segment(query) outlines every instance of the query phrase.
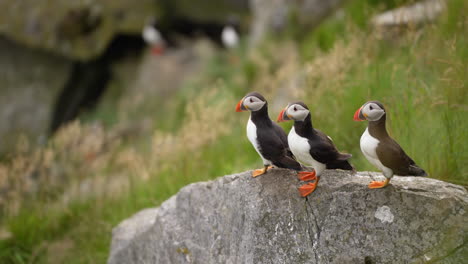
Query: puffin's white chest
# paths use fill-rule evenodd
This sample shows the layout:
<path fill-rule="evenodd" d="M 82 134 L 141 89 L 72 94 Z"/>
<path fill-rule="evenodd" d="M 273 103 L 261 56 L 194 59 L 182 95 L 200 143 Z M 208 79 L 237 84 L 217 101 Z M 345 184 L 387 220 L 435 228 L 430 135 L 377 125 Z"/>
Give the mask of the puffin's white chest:
<path fill-rule="evenodd" d="M 266 165 L 270 165 L 273 163 L 272 162 L 264 158 L 262 154 L 261 153 L 261 148 L 258 142 L 257 137 L 257 129 L 256 125 L 252 122 L 250 118 L 249 119 L 247 125 L 247 136 L 249 140 L 254 147 L 257 152 L 263 160 L 265 166 Z"/>
<path fill-rule="evenodd" d="M 237 46 L 239 39 L 237 34 L 235 30 L 232 26 L 226 26 L 222 31 L 222 36 L 221 34 L 222 41 L 225 46 L 229 48 L 233 48 L 233 47 Z"/>
<path fill-rule="evenodd" d="M 307 166 L 312 166 L 315 171 L 317 176 L 320 176 L 322 172 L 326 169 L 326 164 L 316 161 L 310 154 L 310 145 L 308 139 L 300 136 L 295 132 L 295 128 L 293 126 L 288 135 L 288 143 L 291 151 L 298 161 L 303 164 Z"/>
<path fill-rule="evenodd" d="M 382 171 L 383 173 L 386 177 L 390 177 L 393 175 L 393 171 L 390 169 L 384 166 L 379 159 L 376 152 L 376 149 L 380 142 L 379 140 L 371 136 L 369 132 L 367 127 L 366 129 L 362 136 L 361 135 L 360 144 L 361 150 L 368 161 Z"/>
<path fill-rule="evenodd" d="M 311 156 L 309 152 L 310 150 L 310 146 L 307 139 L 299 136 L 295 131 L 294 127 L 293 126 L 288 135 L 288 143 L 291 151 L 298 161 L 306 165 L 311 166 L 313 162 L 313 158 Z"/>
<path fill-rule="evenodd" d="M 291 151 L 298 161 L 305 165 L 309 166 L 313 166 L 316 171 L 317 175 L 320 175 L 321 171 L 325 170 L 326 165 L 319 162 L 314 159 L 310 154 L 310 145 L 307 138 L 302 137 L 297 134 L 293 126 L 288 135 L 288 143 Z"/>
<path fill-rule="evenodd" d="M 162 42 L 162 37 L 159 31 L 156 29 L 152 27 L 148 26 L 144 27 L 144 28 L 142 33 L 144 41 L 148 44 L 152 44 L 150 45 L 156 44 Z"/>

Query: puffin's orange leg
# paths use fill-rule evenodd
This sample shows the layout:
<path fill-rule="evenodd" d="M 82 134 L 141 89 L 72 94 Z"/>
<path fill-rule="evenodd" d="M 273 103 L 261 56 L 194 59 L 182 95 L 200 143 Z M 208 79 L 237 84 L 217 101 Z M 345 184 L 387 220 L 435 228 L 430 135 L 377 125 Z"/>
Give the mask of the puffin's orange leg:
<path fill-rule="evenodd" d="M 268 170 L 272 168 L 272 166 L 266 166 L 262 169 L 257 169 L 252 172 L 252 177 L 255 177 L 265 174 L 267 171 Z"/>
<path fill-rule="evenodd" d="M 305 197 L 309 195 L 313 192 L 314 192 L 318 184 L 319 180 L 319 178 L 317 177 L 315 182 L 313 182 L 305 184 L 298 188 L 299 192 L 302 197 Z"/>
<path fill-rule="evenodd" d="M 367 186 L 371 189 L 374 189 L 383 188 L 389 184 L 390 179 L 387 179 L 383 181 L 373 181 Z"/>
<path fill-rule="evenodd" d="M 298 172 L 298 176 L 299 180 L 304 181 L 309 181 L 316 180 L 316 174 L 315 170 L 311 172 L 305 171 Z"/>

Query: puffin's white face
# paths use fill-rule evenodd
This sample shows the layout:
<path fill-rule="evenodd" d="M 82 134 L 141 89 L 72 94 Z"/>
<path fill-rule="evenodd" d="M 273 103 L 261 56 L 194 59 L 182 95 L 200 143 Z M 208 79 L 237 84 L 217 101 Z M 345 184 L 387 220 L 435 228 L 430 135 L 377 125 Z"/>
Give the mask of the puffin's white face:
<path fill-rule="evenodd" d="M 377 104 L 373 102 L 369 102 L 362 107 L 361 112 L 362 115 L 366 120 L 371 121 L 376 121 L 380 119 L 385 113 L 384 109 L 383 109 Z"/>
<path fill-rule="evenodd" d="M 265 104 L 266 102 L 255 96 L 248 96 L 244 98 L 243 102 L 243 106 L 248 110 L 253 111 L 257 111 L 261 109 Z"/>
<path fill-rule="evenodd" d="M 296 121 L 304 121 L 305 119 L 308 115 L 310 111 L 301 105 L 297 104 L 293 104 L 289 106 L 288 107 L 286 111 L 286 115 L 290 118 Z"/>

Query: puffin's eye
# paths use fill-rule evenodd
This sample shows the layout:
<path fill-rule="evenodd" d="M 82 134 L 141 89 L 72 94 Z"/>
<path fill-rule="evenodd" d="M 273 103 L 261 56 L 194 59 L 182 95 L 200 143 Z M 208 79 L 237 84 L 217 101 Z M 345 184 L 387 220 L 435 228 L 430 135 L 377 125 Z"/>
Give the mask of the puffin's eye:
<path fill-rule="evenodd" d="M 295 106 L 293 110 L 296 111 L 297 111 L 297 108 Z"/>
<path fill-rule="evenodd" d="M 253 103 L 253 99 L 251 97 L 250 99 L 250 103 Z"/>
<path fill-rule="evenodd" d="M 373 108 L 371 104 L 369 107 L 370 110 L 373 110 Z"/>

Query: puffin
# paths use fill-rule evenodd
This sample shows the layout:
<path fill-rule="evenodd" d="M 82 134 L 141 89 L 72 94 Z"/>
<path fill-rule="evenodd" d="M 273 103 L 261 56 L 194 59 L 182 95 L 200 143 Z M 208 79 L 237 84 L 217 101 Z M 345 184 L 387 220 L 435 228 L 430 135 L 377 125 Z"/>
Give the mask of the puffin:
<path fill-rule="evenodd" d="M 288 143 L 293 154 L 300 163 L 307 166 L 312 166 L 315 170 L 299 179 L 306 181 L 311 180 L 315 181 L 303 185 L 299 189 L 301 196 L 305 197 L 312 193 L 316 188 L 322 173 L 325 169 L 338 169 L 355 171 L 353 167 L 348 160 L 353 156 L 350 154 L 340 153 L 329 136 L 319 130 L 314 128 L 312 124 L 310 109 L 302 102 L 295 102 L 287 105 L 279 114 L 277 121 L 282 122 L 289 120 L 294 120 L 294 125 L 291 129 L 288 135 Z"/>
<path fill-rule="evenodd" d="M 368 161 L 376 167 L 381 170 L 386 179 L 383 181 L 372 181 L 368 187 L 372 189 L 381 188 L 387 186 L 394 174 L 402 176 L 427 176 L 426 172 L 422 169 L 408 156 L 397 142 L 390 137 L 386 129 L 386 111 L 382 103 L 375 101 L 368 101 L 355 112 L 354 117 L 354 121 L 368 121 L 368 125 L 360 140 L 360 147 L 362 152 Z"/>
<path fill-rule="evenodd" d="M 250 117 L 247 123 L 247 137 L 263 161 L 264 168 L 254 170 L 252 173 L 252 177 L 256 177 L 265 173 L 274 166 L 282 168 L 292 169 L 298 171 L 302 169 L 301 165 L 295 160 L 289 148 L 288 143 L 287 136 L 283 129 L 277 124 L 271 120 L 268 114 L 268 104 L 265 98 L 258 92 L 250 92 L 240 100 L 236 106 L 236 112 L 240 112 L 249 110 L 251 112 Z"/>
<path fill-rule="evenodd" d="M 150 46 L 151 47 L 151 51 L 153 55 L 159 55 L 163 54 L 166 44 L 166 43 L 161 33 L 157 28 L 157 24 L 155 19 L 151 18 L 147 24 L 144 27 L 142 31 L 142 37 L 146 44 Z"/>
<path fill-rule="evenodd" d="M 221 40 L 224 47 L 230 49 L 237 47 L 239 43 L 239 23 L 237 18 L 231 17 L 221 31 Z"/>

